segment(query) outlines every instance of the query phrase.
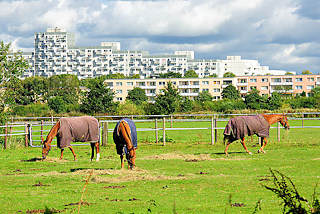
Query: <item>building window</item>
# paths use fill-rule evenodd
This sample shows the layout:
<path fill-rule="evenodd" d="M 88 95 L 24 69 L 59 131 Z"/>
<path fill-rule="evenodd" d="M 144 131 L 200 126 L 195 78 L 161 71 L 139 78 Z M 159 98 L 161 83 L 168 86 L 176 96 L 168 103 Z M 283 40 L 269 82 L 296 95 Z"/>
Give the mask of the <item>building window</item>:
<path fill-rule="evenodd" d="M 120 89 L 118 90 L 116 90 L 116 94 L 122 94 L 122 90 Z"/>
<path fill-rule="evenodd" d="M 122 86 L 122 82 L 116 82 L 116 86 Z"/>
<path fill-rule="evenodd" d="M 202 81 L 202 84 L 205 85 L 209 85 L 209 81 Z"/>
<path fill-rule="evenodd" d="M 209 89 L 202 89 L 203 92 L 209 92 Z"/>
<path fill-rule="evenodd" d="M 261 90 L 268 90 L 268 86 L 261 86 Z"/>
<path fill-rule="evenodd" d="M 314 78 L 312 77 L 310 77 L 306 79 L 310 82 L 313 82 L 314 80 Z"/>
<path fill-rule="evenodd" d="M 116 100 L 118 101 L 122 101 L 122 97 L 117 97 Z"/>
<path fill-rule="evenodd" d="M 267 78 L 263 78 L 262 77 L 261 82 L 268 82 L 268 79 Z"/>
<path fill-rule="evenodd" d="M 296 82 L 302 82 L 302 78 L 296 78 Z"/>
<path fill-rule="evenodd" d="M 314 85 L 308 85 L 307 88 L 307 90 L 311 90 L 314 89 Z"/>
<path fill-rule="evenodd" d="M 133 82 L 127 82 L 127 86 L 133 86 Z"/>
<path fill-rule="evenodd" d="M 254 83 L 257 82 L 257 79 L 250 79 L 250 82 Z"/>
<path fill-rule="evenodd" d="M 220 85 L 220 81 L 214 81 L 213 84 L 218 85 Z"/>
<path fill-rule="evenodd" d="M 302 85 L 296 85 L 295 88 L 297 90 L 302 90 Z"/>
<path fill-rule="evenodd" d="M 241 79 L 240 78 L 239 83 L 247 83 L 247 79 Z"/>
<path fill-rule="evenodd" d="M 214 87 L 213 92 L 220 92 L 220 88 L 215 88 Z"/>
<path fill-rule="evenodd" d="M 250 90 L 257 89 L 257 87 L 255 86 L 250 86 Z"/>
<path fill-rule="evenodd" d="M 273 77 L 272 82 L 276 83 L 280 83 L 281 82 L 281 78 L 274 78 Z"/>

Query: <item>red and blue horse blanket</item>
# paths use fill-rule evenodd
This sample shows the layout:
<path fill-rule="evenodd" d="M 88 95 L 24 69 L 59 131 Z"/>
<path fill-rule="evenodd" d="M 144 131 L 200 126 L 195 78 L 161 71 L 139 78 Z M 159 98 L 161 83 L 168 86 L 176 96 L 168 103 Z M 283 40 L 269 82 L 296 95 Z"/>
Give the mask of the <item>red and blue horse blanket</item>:
<path fill-rule="evenodd" d="M 124 119 L 119 120 L 114 129 L 113 135 L 113 139 L 116 146 L 117 154 L 120 155 L 128 154 L 126 144 L 124 138 L 123 139 L 122 135 L 118 135 L 119 132 L 118 131 L 119 125 L 121 121 L 124 121 L 129 125 L 131 133 L 130 134 L 131 141 L 133 145 L 134 148 L 137 148 L 137 134 L 136 127 L 134 123 L 131 119 L 126 118 L 122 118 Z"/>
<path fill-rule="evenodd" d="M 250 136 L 255 134 L 260 137 L 269 137 L 269 133 L 270 125 L 265 118 L 261 115 L 256 115 L 252 116 L 240 116 L 230 119 L 225 128 L 224 133 L 225 139 L 227 139 L 231 142 L 241 139 L 246 136 Z"/>

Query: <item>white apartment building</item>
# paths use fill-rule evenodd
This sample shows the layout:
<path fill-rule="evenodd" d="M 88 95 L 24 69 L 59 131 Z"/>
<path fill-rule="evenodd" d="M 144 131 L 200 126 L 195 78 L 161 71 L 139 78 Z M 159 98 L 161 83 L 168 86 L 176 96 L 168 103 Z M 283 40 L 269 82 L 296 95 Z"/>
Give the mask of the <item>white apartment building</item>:
<path fill-rule="evenodd" d="M 283 75 L 287 71 L 273 70 L 269 70 L 268 66 L 261 66 L 257 60 L 244 60 L 239 56 L 227 56 L 226 60 L 202 59 L 194 59 L 194 51 L 175 51 L 174 54 L 156 55 L 150 55 L 147 51 L 123 50 L 120 49 L 120 42 L 101 42 L 101 46 L 87 47 L 79 47 L 75 46 L 74 35 L 65 31 L 64 29 L 56 28 L 48 28 L 46 32 L 35 33 L 34 48 L 34 52 L 23 54 L 30 63 L 30 69 L 24 73 L 24 77 L 35 76 L 43 76 L 48 77 L 53 75 L 66 74 L 72 74 L 77 75 L 80 79 L 85 78 L 118 73 L 128 76 L 138 74 L 142 78 L 156 77 L 163 73 L 172 72 L 176 72 L 182 74 L 189 70 L 194 70 L 200 78 L 212 76 L 223 77 L 224 73 L 231 72 L 238 76 L 266 75 L 265 74 Z"/>

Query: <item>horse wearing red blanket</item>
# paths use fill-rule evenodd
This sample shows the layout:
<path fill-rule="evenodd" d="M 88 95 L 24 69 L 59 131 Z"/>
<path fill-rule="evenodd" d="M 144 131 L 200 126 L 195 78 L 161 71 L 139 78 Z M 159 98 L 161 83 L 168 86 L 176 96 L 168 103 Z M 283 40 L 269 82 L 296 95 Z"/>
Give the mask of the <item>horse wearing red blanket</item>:
<path fill-rule="evenodd" d="M 230 119 L 225 128 L 224 133 L 224 143 L 227 139 L 227 144 L 225 150 L 225 154 L 228 155 L 228 148 L 231 143 L 239 139 L 241 140 L 241 144 L 248 154 L 252 154 L 247 148 L 244 141 L 245 136 L 250 136 L 255 134 L 260 137 L 261 137 L 263 142 L 261 147 L 258 151 L 258 153 L 265 153 L 265 151 L 263 150 L 267 143 L 267 137 L 269 137 L 269 130 L 271 125 L 279 121 L 284 128 L 289 129 L 288 121 L 286 115 L 282 114 L 273 114 L 269 115 L 263 114 L 258 115 L 250 116 L 240 116 Z"/>

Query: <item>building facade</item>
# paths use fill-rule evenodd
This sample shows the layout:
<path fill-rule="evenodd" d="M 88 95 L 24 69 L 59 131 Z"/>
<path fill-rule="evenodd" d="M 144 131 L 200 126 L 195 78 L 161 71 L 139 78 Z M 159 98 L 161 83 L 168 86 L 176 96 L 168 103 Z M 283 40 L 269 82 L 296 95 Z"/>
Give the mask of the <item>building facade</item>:
<path fill-rule="evenodd" d="M 251 90 L 256 89 L 260 92 L 260 95 L 266 95 L 270 96 L 273 92 L 278 92 L 284 94 L 296 95 L 305 92 L 309 96 L 312 89 L 320 85 L 320 75 L 267 75 L 263 76 L 242 76 L 230 78 L 180 78 L 160 79 L 156 78 L 146 79 L 111 79 L 105 80 L 105 84 L 115 93 L 114 101 L 124 102 L 127 96 L 129 91 L 136 87 L 144 89 L 149 101 L 153 102 L 157 94 L 161 93 L 170 81 L 178 90 L 181 96 L 187 97 L 193 99 L 199 95 L 199 93 L 206 91 L 210 93 L 215 100 L 222 99 L 221 94 L 224 88 L 231 84 L 236 87 L 242 96 L 248 94 Z"/>
<path fill-rule="evenodd" d="M 75 46 L 75 42 L 74 35 L 65 31 L 64 29 L 56 28 L 48 28 L 46 32 L 41 32 L 35 33 L 34 46 L 34 52 L 23 54 L 29 62 L 31 68 L 24 73 L 24 77 L 37 76 L 42 76 L 49 77 L 53 75 L 66 74 L 72 74 L 76 75 L 81 79 L 117 73 L 123 74 L 127 76 L 139 74 L 142 79 L 145 78 L 155 77 L 168 72 L 174 72 L 182 74 L 189 70 L 194 70 L 200 78 L 213 76 L 222 77 L 227 71 L 239 76 L 266 75 L 267 74 L 284 75 L 287 71 L 277 70 L 269 70 L 268 66 L 261 66 L 257 60 L 245 60 L 238 56 L 227 56 L 225 60 L 215 59 L 194 59 L 194 51 L 176 51 L 172 54 L 158 55 L 151 55 L 147 52 L 143 51 L 121 50 L 119 42 L 101 42 L 101 46 L 89 47 L 81 47 Z"/>

